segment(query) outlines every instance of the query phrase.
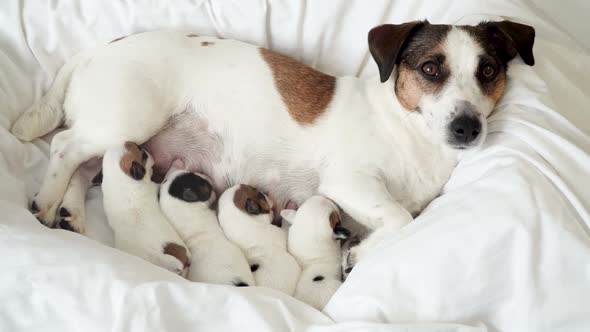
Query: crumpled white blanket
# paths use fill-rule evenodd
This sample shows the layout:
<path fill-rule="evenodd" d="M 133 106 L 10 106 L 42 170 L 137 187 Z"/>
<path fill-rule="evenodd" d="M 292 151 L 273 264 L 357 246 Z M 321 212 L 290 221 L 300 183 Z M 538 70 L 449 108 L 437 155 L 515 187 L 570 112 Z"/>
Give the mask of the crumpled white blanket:
<path fill-rule="evenodd" d="M 492 3 L 445 1 L 188 1 L 163 2 L 141 1 L 32 1 L 4 0 L 0 5 L 0 274 L 0 331 L 348 331 L 590 331 L 590 160 L 589 75 L 588 2 L 520 1 L 496 1 Z M 373 25 L 427 18 L 434 23 L 471 23 L 498 15 L 528 23 L 537 28 L 536 67 L 530 68 L 516 60 L 510 68 L 508 93 L 489 121 L 490 135 L 482 148 L 465 156 L 442 193 L 415 221 L 383 243 L 380 249 L 358 265 L 322 313 L 276 291 L 260 288 L 238 288 L 191 283 L 153 265 L 109 247 L 112 237 L 102 210 L 100 189 L 91 189 L 87 206 L 89 239 L 74 233 L 44 228 L 27 210 L 28 201 L 38 189 L 47 164 L 48 145 L 42 140 L 22 144 L 8 132 L 11 122 L 47 88 L 60 65 L 78 50 L 136 32 L 159 29 L 191 29 L 195 32 L 239 39 L 275 49 L 334 75 L 374 75 L 377 70 L 367 51 L 366 33 Z"/>

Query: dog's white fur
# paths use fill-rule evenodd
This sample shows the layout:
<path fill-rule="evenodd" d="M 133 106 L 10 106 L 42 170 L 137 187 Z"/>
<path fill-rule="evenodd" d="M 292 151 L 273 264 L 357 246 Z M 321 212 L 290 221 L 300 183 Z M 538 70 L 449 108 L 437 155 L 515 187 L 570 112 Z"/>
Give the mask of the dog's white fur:
<path fill-rule="evenodd" d="M 104 200 L 104 207 L 107 218 L 114 233 L 115 247 L 139 257 L 182 276 L 186 276 L 187 266 L 173 255 L 165 254 L 164 249 L 168 243 L 174 243 L 185 248 L 188 259 L 190 260 L 190 253 L 183 241 L 170 224 L 162 212 L 157 198 L 159 185 L 151 181 L 153 160 L 149 153 L 145 168 L 146 172 L 141 180 L 136 180 L 129 176 L 121 169 L 120 160 L 128 152 L 124 146 L 109 148 L 105 154 L 103 160 L 103 179 L 102 188 Z"/>
<path fill-rule="evenodd" d="M 301 270 L 297 262 L 287 251 L 287 233 L 282 229 L 272 224 L 273 218 L 273 213 L 254 215 L 248 214 L 236 207 L 233 200 L 235 193 L 240 185 L 236 185 L 226 190 L 218 200 L 218 216 L 219 222 L 227 238 L 242 249 L 250 265 L 257 265 L 258 267 L 253 273 L 257 285 L 275 289 L 293 296 Z"/>
<path fill-rule="evenodd" d="M 197 170 L 210 176 L 217 192 L 237 183 L 247 183 L 266 191 L 280 207 L 289 199 L 299 203 L 318 192 L 332 199 L 350 216 L 370 229 L 379 231 L 355 248 L 357 259 L 386 235 L 410 222 L 440 191 L 456 164 L 459 152 L 441 141 L 447 120 L 454 111 L 452 103 L 457 98 L 468 100 L 485 111 L 479 115 L 484 118 L 492 108 L 482 104 L 481 92 L 469 88 L 477 83 L 463 79 L 475 71 L 475 60 L 481 52 L 466 31 L 452 28 L 447 37 L 449 46 L 448 60 L 458 69 L 452 74 L 465 75 L 451 80 L 441 98 L 423 101 L 422 112 L 406 112 L 395 96 L 393 78 L 382 84 L 377 78 L 363 80 L 353 77 L 337 78 L 335 93 L 326 111 L 310 125 L 299 125 L 290 115 L 276 87 L 271 70 L 257 47 L 237 41 L 203 37 L 189 38 L 182 32 L 152 32 L 139 34 L 76 56 L 62 68 L 48 94 L 26 112 L 11 130 L 20 139 L 29 140 L 54 129 L 63 118 L 70 128 L 56 135 L 46 176 L 36 201 L 41 210 L 36 217 L 51 226 L 71 175 L 81 162 L 103 154 L 107 149 L 127 141 L 143 143 L 165 128 L 175 128 L 177 140 L 161 142 L 155 146 L 170 146 L 187 151 L 184 160 L 190 170 Z M 199 139 L 181 141 L 199 127 Z M 215 44 L 202 47 L 202 41 L 211 41 Z M 467 97 L 460 92 L 469 89 Z M 63 114 L 60 106 L 64 102 Z"/>
<path fill-rule="evenodd" d="M 342 283 L 341 258 L 340 240 L 335 236 L 334 231 L 330 223 L 330 215 L 335 212 L 339 214 L 337 205 L 325 197 L 316 195 L 311 197 L 302 204 L 297 211 L 285 209 L 281 211 L 281 216 L 291 224 L 288 235 L 288 250 L 296 259 L 302 269 L 295 291 L 294 296 L 302 301 L 322 310 L 332 296 Z"/>
<path fill-rule="evenodd" d="M 255 282 L 248 263 L 242 251 L 234 244 L 227 239 L 219 225 L 215 211 L 210 208 L 217 198 L 213 190 L 208 200 L 189 202 L 171 195 L 169 191 L 170 186 L 178 177 L 189 172 L 179 169 L 171 168 L 160 188 L 160 206 L 170 222 L 185 242 L 192 254 L 191 264 L 188 274 L 188 280 L 217 284 L 236 285 L 245 283 L 249 286 L 254 286 Z M 207 181 L 207 177 L 201 174 L 196 175 Z"/>

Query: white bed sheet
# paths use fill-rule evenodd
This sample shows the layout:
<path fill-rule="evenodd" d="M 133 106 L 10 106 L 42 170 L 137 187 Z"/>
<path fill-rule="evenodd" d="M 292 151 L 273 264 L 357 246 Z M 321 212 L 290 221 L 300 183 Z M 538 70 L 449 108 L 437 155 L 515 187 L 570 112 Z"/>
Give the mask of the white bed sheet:
<path fill-rule="evenodd" d="M 590 331 L 590 144 L 589 91 L 590 29 L 584 17 L 590 10 L 588 1 L 499 1 L 487 4 L 452 1 L 195 1 L 155 2 L 149 1 L 105 2 L 3 0 L 0 6 L 0 261 L 0 331 L 300 331 L 348 331 L 361 330 L 410 331 Z M 186 29 L 238 39 L 273 48 L 332 74 L 368 76 L 377 73 L 366 46 L 366 31 L 376 24 L 426 18 L 436 23 L 469 23 L 495 14 L 534 25 L 537 31 L 535 50 L 537 65 L 532 69 L 515 61 L 509 73 L 509 90 L 497 112 L 490 119 L 490 134 L 485 146 L 463 159 L 439 198 L 414 222 L 385 242 L 379 251 L 359 264 L 322 313 L 275 291 L 259 288 L 234 288 L 193 283 L 105 245 L 113 241 L 102 211 L 100 190 L 93 188 L 88 201 L 88 233 L 99 242 L 66 231 L 46 229 L 26 209 L 30 197 L 38 190 L 47 162 L 48 145 L 42 139 L 24 145 L 8 133 L 9 124 L 48 87 L 59 66 L 77 50 L 136 32 L 159 29 Z"/>

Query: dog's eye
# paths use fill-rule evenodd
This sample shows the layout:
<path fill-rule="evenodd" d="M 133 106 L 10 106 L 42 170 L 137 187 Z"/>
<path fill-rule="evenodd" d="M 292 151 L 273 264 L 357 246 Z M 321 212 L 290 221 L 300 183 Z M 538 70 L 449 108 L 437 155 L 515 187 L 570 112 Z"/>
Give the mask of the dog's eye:
<path fill-rule="evenodd" d="M 481 72 L 482 76 L 486 78 L 487 79 L 493 78 L 496 72 L 493 66 L 488 64 L 482 67 Z"/>
<path fill-rule="evenodd" d="M 429 61 L 422 64 L 421 69 L 423 73 L 429 76 L 435 77 L 439 75 L 439 66 L 435 63 L 431 61 Z"/>

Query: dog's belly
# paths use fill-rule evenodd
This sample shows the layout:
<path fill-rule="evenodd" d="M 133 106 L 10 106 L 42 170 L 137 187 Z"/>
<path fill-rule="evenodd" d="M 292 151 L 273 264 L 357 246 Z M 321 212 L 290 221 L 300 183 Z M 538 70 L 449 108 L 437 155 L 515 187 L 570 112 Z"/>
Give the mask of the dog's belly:
<path fill-rule="evenodd" d="M 268 193 L 275 205 L 277 211 L 290 201 L 300 204 L 306 199 L 316 193 L 319 183 L 318 171 L 313 162 L 298 160 L 292 157 L 292 153 L 287 153 L 285 147 L 277 147 L 277 143 L 285 140 L 281 137 L 273 137 L 273 131 L 268 131 L 268 137 L 254 136 L 250 134 L 241 135 L 237 132 L 223 133 L 215 129 L 203 115 L 190 108 L 171 118 L 163 129 L 142 146 L 155 158 L 154 173 L 164 174 L 174 160 L 181 159 L 188 170 L 204 173 L 211 178 L 214 188 L 218 195 L 231 186 L 241 183 L 252 185 Z"/>

